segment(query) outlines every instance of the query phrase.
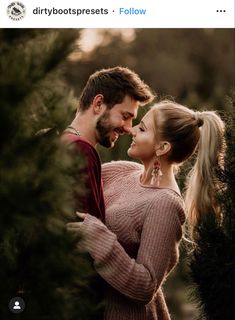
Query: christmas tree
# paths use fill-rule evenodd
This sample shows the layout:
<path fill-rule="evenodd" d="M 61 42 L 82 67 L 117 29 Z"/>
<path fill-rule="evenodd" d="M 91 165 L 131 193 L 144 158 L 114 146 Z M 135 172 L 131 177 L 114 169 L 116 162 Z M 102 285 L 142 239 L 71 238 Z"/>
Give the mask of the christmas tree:
<path fill-rule="evenodd" d="M 194 253 L 194 258 L 191 263 L 191 272 L 193 281 L 196 285 L 192 295 L 198 303 L 201 311 L 200 319 L 215 320 L 230 320 L 234 318 L 235 312 L 234 296 L 235 282 L 235 99 L 230 99 L 230 111 L 226 118 L 226 139 L 227 145 L 226 156 L 223 168 L 218 169 L 218 178 L 222 185 L 222 189 L 217 198 L 222 210 L 222 221 L 218 222 L 215 218 L 214 212 L 207 214 L 199 224 L 197 228 L 198 236 L 198 247 Z"/>
<path fill-rule="evenodd" d="M 66 223 L 73 220 L 75 213 L 73 197 L 75 185 L 73 178 L 74 173 L 82 163 L 76 163 L 60 140 L 60 133 L 71 120 L 71 114 L 74 104 L 70 91 L 62 80 L 63 64 L 79 34 L 77 30 L 4 29 L 0 31 L 0 152 L 0 204 L 1 208 L 0 223 L 0 279 L 1 283 L 0 296 L 0 319 L 16 319 L 8 308 L 9 300 L 14 297 L 20 297 L 24 299 L 27 308 L 16 318 L 27 320 L 44 319 L 53 320 L 94 319 L 95 306 L 91 305 L 89 283 L 89 276 L 92 272 L 86 255 L 75 249 L 79 238 L 66 232 Z M 82 186 L 76 186 L 78 192 L 83 192 Z"/>

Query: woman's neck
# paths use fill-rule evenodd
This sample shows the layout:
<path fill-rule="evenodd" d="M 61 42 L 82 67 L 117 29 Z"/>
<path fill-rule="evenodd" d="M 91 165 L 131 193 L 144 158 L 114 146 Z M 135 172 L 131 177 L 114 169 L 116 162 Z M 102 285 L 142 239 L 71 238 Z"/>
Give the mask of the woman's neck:
<path fill-rule="evenodd" d="M 159 184 L 157 185 L 156 183 L 156 187 L 157 186 L 161 188 L 170 188 L 179 191 L 179 189 L 176 181 L 175 178 L 173 165 L 165 164 L 161 164 L 161 167 L 162 175 L 159 180 Z M 144 165 L 144 171 L 141 176 L 140 180 L 141 184 L 146 185 L 151 185 L 152 173 L 153 167 L 153 163 L 143 163 Z"/>

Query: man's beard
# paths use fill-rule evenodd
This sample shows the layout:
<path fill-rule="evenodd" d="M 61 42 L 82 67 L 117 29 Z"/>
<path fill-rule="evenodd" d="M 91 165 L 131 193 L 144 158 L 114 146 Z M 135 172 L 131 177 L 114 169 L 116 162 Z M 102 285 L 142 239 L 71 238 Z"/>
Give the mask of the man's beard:
<path fill-rule="evenodd" d="M 111 133 L 114 129 L 114 127 L 110 125 L 110 113 L 111 112 L 107 111 L 98 119 L 96 126 L 96 129 L 99 135 L 99 141 L 98 139 L 99 144 L 107 148 L 109 148 L 114 146 L 114 141 L 111 141 L 110 135 Z"/>

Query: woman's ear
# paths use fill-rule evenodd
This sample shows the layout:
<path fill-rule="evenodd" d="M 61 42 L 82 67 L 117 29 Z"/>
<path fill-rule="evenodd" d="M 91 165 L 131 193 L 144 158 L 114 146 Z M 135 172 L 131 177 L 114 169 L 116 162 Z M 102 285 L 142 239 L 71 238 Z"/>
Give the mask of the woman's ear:
<path fill-rule="evenodd" d="M 171 149 L 171 144 L 169 142 L 165 141 L 164 142 L 160 142 L 160 145 L 156 151 L 157 156 L 161 156 L 167 154 Z"/>
<path fill-rule="evenodd" d="M 104 103 L 104 96 L 101 94 L 96 95 L 93 99 L 92 104 L 92 105 L 94 113 L 98 115 L 99 114 L 103 112 L 106 107 Z"/>

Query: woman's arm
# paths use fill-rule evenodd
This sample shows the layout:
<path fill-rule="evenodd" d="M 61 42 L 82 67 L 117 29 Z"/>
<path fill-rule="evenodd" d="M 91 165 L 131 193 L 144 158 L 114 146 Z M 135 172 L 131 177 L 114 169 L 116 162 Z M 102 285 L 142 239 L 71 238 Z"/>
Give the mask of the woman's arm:
<path fill-rule="evenodd" d="M 123 294 L 132 299 L 140 301 L 146 304 L 152 299 L 153 295 L 159 287 L 169 270 L 169 266 L 173 255 L 176 255 L 177 247 L 182 234 L 182 230 L 180 218 L 183 210 L 179 203 L 175 201 L 167 202 L 160 200 L 157 205 L 151 205 L 143 226 L 140 245 L 136 260 L 129 257 L 117 239 L 117 236 L 106 227 L 102 222 L 91 215 L 87 214 L 81 226 L 81 230 L 85 233 L 85 247 L 94 259 L 97 272 L 112 286 Z"/>

